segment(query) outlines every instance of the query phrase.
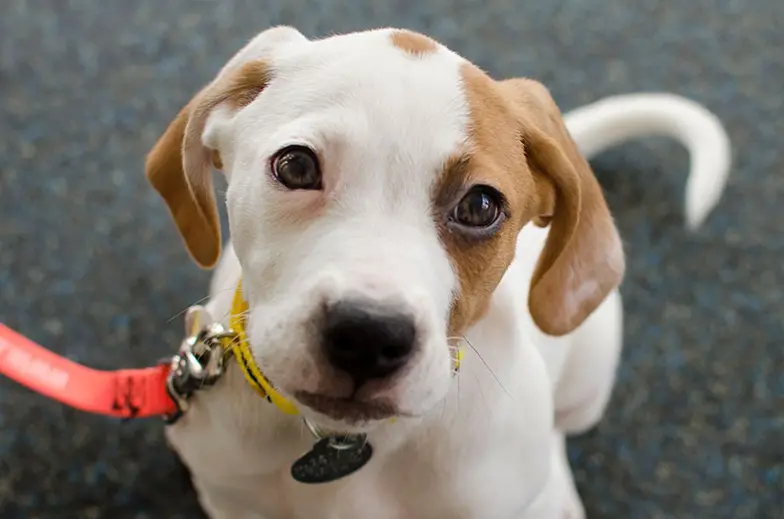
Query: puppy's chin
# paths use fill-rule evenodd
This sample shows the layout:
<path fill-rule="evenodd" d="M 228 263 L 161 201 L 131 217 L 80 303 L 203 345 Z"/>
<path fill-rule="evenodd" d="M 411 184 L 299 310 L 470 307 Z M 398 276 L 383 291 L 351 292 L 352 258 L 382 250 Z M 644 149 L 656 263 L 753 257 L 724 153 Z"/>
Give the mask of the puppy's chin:
<path fill-rule="evenodd" d="M 322 393 L 317 393 L 306 391 L 296 391 L 292 395 L 298 406 L 302 415 L 313 425 L 327 432 L 355 434 L 362 433 L 369 433 L 381 425 L 395 422 L 399 420 L 416 420 L 421 418 L 429 412 L 430 406 L 416 409 L 401 406 L 397 400 L 380 396 L 362 399 L 354 397 L 337 397 Z M 432 401 L 434 407 L 446 397 L 446 392 L 441 399 L 434 394 L 429 394 L 425 400 Z M 420 399 L 417 404 L 425 404 L 424 400 Z"/>
<path fill-rule="evenodd" d="M 319 369 L 307 370 L 309 377 L 289 377 L 283 379 L 282 390 L 295 404 L 311 424 L 333 432 L 366 433 L 381 425 L 399 420 L 422 418 L 446 399 L 452 378 L 448 369 L 440 370 L 429 369 L 425 366 L 416 366 L 415 372 L 401 373 L 402 377 L 394 377 L 388 380 L 369 381 L 358 390 L 354 390 L 352 382 L 329 371 L 325 372 Z"/>
<path fill-rule="evenodd" d="M 400 416 L 395 408 L 391 403 L 383 401 L 369 402 L 358 402 L 350 399 L 329 397 L 324 395 L 306 392 L 298 392 L 295 397 L 303 415 L 314 426 L 324 433 L 340 433 L 351 434 L 368 433 L 384 422 L 394 419 Z"/>

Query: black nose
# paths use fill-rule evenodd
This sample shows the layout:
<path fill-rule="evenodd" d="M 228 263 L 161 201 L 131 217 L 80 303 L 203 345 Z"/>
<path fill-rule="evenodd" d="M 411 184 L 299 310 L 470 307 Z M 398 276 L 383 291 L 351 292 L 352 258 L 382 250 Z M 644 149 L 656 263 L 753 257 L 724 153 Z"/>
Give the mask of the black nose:
<path fill-rule="evenodd" d="M 336 302 L 328 308 L 323 331 L 324 351 L 330 363 L 335 367 L 349 374 L 358 386 L 369 379 L 380 378 L 390 375 L 405 364 L 414 351 L 416 332 L 413 318 L 394 308 L 385 307 L 373 302 L 366 302 L 358 300 Z"/>

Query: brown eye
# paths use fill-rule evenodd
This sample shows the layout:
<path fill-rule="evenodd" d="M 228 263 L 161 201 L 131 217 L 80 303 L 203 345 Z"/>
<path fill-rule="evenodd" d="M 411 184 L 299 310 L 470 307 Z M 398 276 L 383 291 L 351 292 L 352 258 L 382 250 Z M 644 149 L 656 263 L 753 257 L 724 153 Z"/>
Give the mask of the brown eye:
<path fill-rule="evenodd" d="M 460 201 L 454 209 L 451 218 L 454 222 L 465 227 L 478 228 L 486 228 L 491 226 L 498 221 L 502 214 L 501 205 L 502 207 L 501 196 L 496 190 L 487 186 L 474 186 Z"/>
<path fill-rule="evenodd" d="M 289 189 L 317 190 L 322 188 L 320 167 L 315 153 L 307 147 L 301 146 L 290 146 L 279 151 L 272 159 L 272 170 L 275 177 L 282 185 Z"/>

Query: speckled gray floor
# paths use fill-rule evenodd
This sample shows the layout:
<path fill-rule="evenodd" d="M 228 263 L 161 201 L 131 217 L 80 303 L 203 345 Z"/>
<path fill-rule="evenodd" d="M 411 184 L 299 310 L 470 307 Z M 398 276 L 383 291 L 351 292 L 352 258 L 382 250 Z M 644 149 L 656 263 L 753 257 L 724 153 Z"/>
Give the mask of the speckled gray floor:
<path fill-rule="evenodd" d="M 703 102 L 726 122 L 736 151 L 736 163 L 725 198 L 704 228 L 692 236 L 683 231 L 681 205 L 688 155 L 672 142 L 653 139 L 621 146 L 593 161 L 628 245 L 629 273 L 625 286 L 626 348 L 619 383 L 609 414 L 599 429 L 571 444 L 578 482 L 591 517 L 616 519 L 657 518 L 765 519 L 784 518 L 784 260 L 784 159 L 781 154 L 784 131 L 784 3 L 779 0 L 702 0 L 682 1 L 566 0 L 301 1 L 120 1 L 2 0 L 0 20 L 0 319 L 52 349 L 98 368 L 142 366 L 160 357 L 162 344 L 176 344 L 181 324 L 167 319 L 204 294 L 208 275 L 191 265 L 163 206 L 142 177 L 142 159 L 169 119 L 246 39 L 270 24 L 290 23 L 312 36 L 382 25 L 398 25 L 428 32 L 496 75 L 531 75 L 546 81 L 565 110 L 607 94 L 644 90 L 672 90 Z M 0 516 L 4 518 L 201 518 L 190 487 L 163 442 L 159 422 L 124 423 L 71 411 L 4 380 L 0 380 Z"/>

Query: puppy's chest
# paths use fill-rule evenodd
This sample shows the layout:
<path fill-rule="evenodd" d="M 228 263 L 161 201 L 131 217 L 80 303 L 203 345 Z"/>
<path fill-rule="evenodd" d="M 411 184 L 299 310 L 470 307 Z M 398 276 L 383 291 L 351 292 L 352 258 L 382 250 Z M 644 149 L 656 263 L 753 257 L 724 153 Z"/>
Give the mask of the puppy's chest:
<path fill-rule="evenodd" d="M 437 469 L 416 462 L 408 463 L 406 459 L 384 460 L 378 464 L 370 464 L 355 475 L 338 482 L 319 485 L 304 485 L 293 481 L 284 470 L 272 475 L 250 478 L 234 485 L 233 491 L 242 490 L 246 511 L 261 519 L 423 519 L 438 517 L 440 519 L 481 518 L 494 506 L 495 495 L 499 490 L 495 484 L 483 485 L 470 492 L 465 487 L 465 481 L 456 467 L 442 466 Z"/>
<path fill-rule="evenodd" d="M 224 476 L 213 480 L 214 473 L 201 473 L 208 477 L 196 484 L 201 491 L 223 516 L 217 514 L 213 519 L 225 517 L 250 517 L 262 519 L 370 519 L 515 519 L 538 490 L 529 478 L 533 473 L 535 481 L 546 474 L 541 468 L 546 462 L 516 439 L 520 430 L 509 422 L 509 433 L 503 434 L 498 431 L 466 444 L 439 433 L 440 442 L 421 437 L 390 452 L 381 452 L 357 473 L 336 482 L 318 485 L 307 485 L 296 482 L 289 476 L 290 460 L 277 459 L 276 454 L 287 452 L 286 441 L 276 449 L 272 444 L 265 445 L 266 454 L 258 459 L 249 456 L 243 461 L 236 459 Z M 278 467 L 262 472 L 257 470 L 273 461 Z"/>
<path fill-rule="evenodd" d="M 340 482 L 316 486 L 307 486 L 287 480 L 283 484 L 286 488 L 288 515 L 291 519 L 310 518 L 339 519 L 409 519 L 420 515 L 414 503 L 421 500 L 421 496 L 406 496 L 400 487 L 394 484 L 386 477 L 369 467 L 368 472 L 358 473 L 353 477 Z M 267 519 L 276 519 L 271 514 Z"/>

